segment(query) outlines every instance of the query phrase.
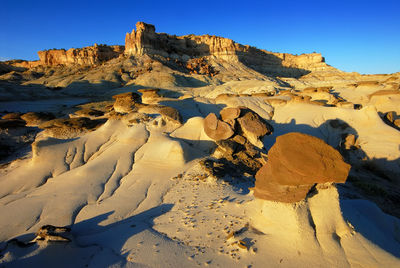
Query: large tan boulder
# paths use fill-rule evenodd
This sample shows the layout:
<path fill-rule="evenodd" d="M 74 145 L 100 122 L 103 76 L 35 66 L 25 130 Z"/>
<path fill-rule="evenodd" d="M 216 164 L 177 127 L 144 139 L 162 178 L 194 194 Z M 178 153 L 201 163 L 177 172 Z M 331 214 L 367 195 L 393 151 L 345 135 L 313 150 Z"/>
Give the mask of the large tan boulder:
<path fill-rule="evenodd" d="M 320 139 L 309 135 L 293 132 L 278 137 L 276 142 L 269 151 L 268 156 L 268 162 L 256 173 L 256 182 L 254 195 L 258 198 L 269 200 L 284 202 L 298 202 L 305 198 L 308 192 L 314 184 L 331 182 L 342 183 L 346 181 L 351 166 L 343 161 L 342 157 L 338 151 Z"/>
<path fill-rule="evenodd" d="M 204 124 L 203 125 L 205 133 L 212 139 L 216 141 L 223 140 L 230 138 L 234 133 L 230 125 L 218 119 L 216 115 L 214 113 L 210 113 L 204 120 Z"/>
<path fill-rule="evenodd" d="M 113 106 L 115 111 L 119 113 L 127 113 L 132 112 L 135 108 L 135 103 L 141 103 L 141 98 L 139 94 L 132 92 L 128 92 L 112 96 L 115 100 L 115 102 Z"/>

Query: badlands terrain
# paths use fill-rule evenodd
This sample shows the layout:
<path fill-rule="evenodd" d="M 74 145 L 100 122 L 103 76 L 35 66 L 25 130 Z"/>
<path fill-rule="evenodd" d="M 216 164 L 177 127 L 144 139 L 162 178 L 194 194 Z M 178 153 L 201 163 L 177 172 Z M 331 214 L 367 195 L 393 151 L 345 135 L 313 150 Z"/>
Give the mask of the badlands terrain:
<path fill-rule="evenodd" d="M 291 267 L 400 267 L 400 73 L 373 75 L 343 72 L 327 64 L 319 53 L 296 55 L 266 51 L 217 36 L 179 36 L 157 33 L 153 25 L 137 22 L 135 30 L 126 34 L 124 46 L 95 44 L 91 47 L 38 51 L 39 61 L 12 60 L 0 63 L 0 253 L 0 267 Z"/>

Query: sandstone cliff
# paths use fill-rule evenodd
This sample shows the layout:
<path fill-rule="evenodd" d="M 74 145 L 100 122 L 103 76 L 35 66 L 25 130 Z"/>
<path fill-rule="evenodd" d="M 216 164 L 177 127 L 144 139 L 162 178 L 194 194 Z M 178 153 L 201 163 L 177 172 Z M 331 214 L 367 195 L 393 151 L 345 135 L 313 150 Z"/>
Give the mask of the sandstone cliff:
<path fill-rule="evenodd" d="M 136 30 L 126 34 L 125 43 L 125 55 L 131 55 L 135 56 L 147 54 L 171 58 L 177 60 L 186 61 L 192 58 L 205 57 L 209 56 L 228 61 L 239 61 L 252 68 L 260 72 L 276 75 L 283 75 L 287 74 L 291 75 L 300 76 L 316 70 L 336 69 L 326 64 L 324 59 L 319 53 L 303 54 L 298 56 L 286 53 L 275 53 L 259 49 L 246 45 L 242 45 L 235 42 L 230 39 L 216 36 L 205 35 L 199 36 L 192 35 L 180 36 L 170 35 L 163 33 L 156 33 L 154 25 L 138 22 L 136 25 Z"/>
<path fill-rule="evenodd" d="M 96 65 L 101 63 L 118 57 L 123 54 L 124 50 L 124 46 L 114 45 L 115 46 L 101 45 L 94 44 L 94 46 L 85 47 L 83 48 L 72 48 L 67 50 L 63 49 L 53 49 L 38 51 L 39 60 L 35 61 L 23 61 L 21 60 L 9 62 L 10 65 L 17 67 L 27 68 L 31 68 L 39 66 L 56 66 L 63 65 L 67 66 L 72 65 Z"/>
<path fill-rule="evenodd" d="M 204 35 L 199 36 L 193 35 L 177 36 L 164 33 L 157 33 L 154 25 L 138 22 L 135 29 L 130 33 L 126 33 L 125 46 L 117 46 L 95 45 L 90 47 L 65 49 L 55 49 L 39 51 L 39 61 L 24 61 L 12 64 L 19 67 L 30 68 L 38 66 L 79 65 L 96 65 L 114 58 L 124 55 L 128 57 L 133 56 L 137 58 L 146 55 L 156 60 L 160 60 L 167 65 L 171 63 L 185 68 L 184 72 L 211 75 L 219 73 L 213 68 L 226 64 L 237 65 L 242 64 L 264 75 L 299 77 L 315 71 L 331 71 L 335 73 L 340 71 L 326 64 L 324 58 L 318 53 L 295 55 L 284 53 L 276 53 L 237 43 L 230 39 L 216 36 Z"/>
<path fill-rule="evenodd" d="M 40 64 L 49 66 L 78 64 L 79 65 L 91 65 L 98 64 L 105 61 L 115 58 L 122 54 L 124 50 L 124 46 L 113 46 L 99 45 L 95 44 L 94 46 L 81 48 L 72 48 L 68 50 L 60 49 L 56 49 L 40 51 L 38 53 L 40 60 L 39 59 Z"/>

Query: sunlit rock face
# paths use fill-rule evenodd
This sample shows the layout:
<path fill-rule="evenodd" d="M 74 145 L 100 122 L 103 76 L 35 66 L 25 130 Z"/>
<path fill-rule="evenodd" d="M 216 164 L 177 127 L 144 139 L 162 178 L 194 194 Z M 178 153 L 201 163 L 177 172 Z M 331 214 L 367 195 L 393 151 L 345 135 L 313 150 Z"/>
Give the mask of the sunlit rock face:
<path fill-rule="evenodd" d="M 39 63 L 42 65 L 50 66 L 65 65 L 92 65 L 99 64 L 117 57 L 122 54 L 124 50 L 124 46 L 116 46 L 98 45 L 96 44 L 93 46 L 81 48 L 72 48 L 67 50 L 63 49 L 53 49 L 41 51 L 38 52 L 39 58 L 40 58 Z"/>
<path fill-rule="evenodd" d="M 276 142 L 269 151 L 268 156 L 268 162 L 256 173 L 256 182 L 254 195 L 258 198 L 268 200 L 291 203 L 300 201 L 305 198 L 307 194 L 314 184 L 323 183 L 345 183 L 351 166 L 343 161 L 343 159 L 339 152 L 320 139 L 312 136 L 296 132 L 292 132 L 278 137 Z"/>
<path fill-rule="evenodd" d="M 136 30 L 126 34 L 125 41 L 125 49 L 124 54 L 129 56 L 148 55 L 157 55 L 174 59 L 186 61 L 193 58 L 208 56 L 213 56 L 219 59 L 231 61 L 242 62 L 248 65 L 254 66 L 262 72 L 273 72 L 279 74 L 286 75 L 290 74 L 295 76 L 304 75 L 310 71 L 336 69 L 326 64 L 324 58 L 318 53 L 295 55 L 284 53 L 275 53 L 259 49 L 246 45 L 239 44 L 230 39 L 217 36 L 205 35 L 198 36 L 194 35 L 177 36 L 164 33 L 157 33 L 154 25 L 147 24 L 139 21 L 136 25 Z"/>

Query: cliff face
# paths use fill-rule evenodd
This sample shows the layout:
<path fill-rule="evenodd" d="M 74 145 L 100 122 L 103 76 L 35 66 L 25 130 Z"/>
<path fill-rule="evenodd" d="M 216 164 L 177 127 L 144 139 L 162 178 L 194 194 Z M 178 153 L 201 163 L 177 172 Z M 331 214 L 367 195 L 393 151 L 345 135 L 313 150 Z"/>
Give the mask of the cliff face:
<path fill-rule="evenodd" d="M 125 43 L 125 55 L 142 55 L 146 54 L 155 55 L 160 55 L 165 57 L 178 58 L 187 58 L 215 55 L 225 55 L 234 54 L 239 46 L 230 39 L 214 36 L 205 35 L 201 36 L 190 35 L 184 36 L 174 36 L 163 33 L 156 33 L 154 25 L 147 24 L 139 21 L 136 25 L 136 30 L 126 34 Z"/>
<path fill-rule="evenodd" d="M 78 65 L 95 65 L 123 55 L 139 57 L 145 55 L 152 57 L 157 56 L 164 57 L 163 61 L 167 63 L 171 60 L 177 62 L 183 66 L 189 66 L 188 70 L 196 73 L 205 74 L 213 74 L 212 62 L 217 65 L 227 62 L 234 65 L 241 63 L 261 73 L 269 75 L 299 77 L 314 71 L 338 70 L 326 64 L 323 57 L 319 53 L 303 54 L 298 56 L 286 53 L 276 53 L 258 49 L 247 45 L 242 45 L 235 42 L 230 39 L 216 36 L 204 35 L 200 36 L 192 35 L 178 36 L 161 33 L 157 33 L 154 25 L 138 22 L 135 29 L 130 33 L 127 33 L 125 39 L 125 46 L 117 46 L 95 45 L 90 47 L 80 48 L 72 48 L 68 50 L 60 49 L 47 50 L 38 52 L 40 60 L 27 62 L 16 63 L 15 66 L 29 68 L 39 66 Z"/>
<path fill-rule="evenodd" d="M 163 33 L 156 33 L 153 25 L 147 24 L 139 21 L 136 25 L 136 30 L 126 34 L 125 43 L 125 55 L 159 55 L 165 57 L 186 61 L 192 58 L 212 56 L 221 59 L 229 61 L 239 61 L 259 71 L 278 75 L 288 73 L 295 75 L 304 75 L 310 71 L 334 69 L 326 64 L 323 57 L 319 53 L 303 54 L 298 56 L 286 53 L 275 53 L 236 43 L 230 39 L 216 36 L 205 35 L 199 36 L 192 35 L 180 36 L 174 36 Z"/>
<path fill-rule="evenodd" d="M 122 54 L 124 50 L 124 46 L 112 46 L 100 45 L 95 44 L 94 46 L 82 48 L 72 48 L 68 50 L 60 49 L 56 49 L 41 51 L 38 52 L 39 58 L 39 65 L 53 66 L 62 65 L 92 65 L 101 63 L 117 57 Z"/>

